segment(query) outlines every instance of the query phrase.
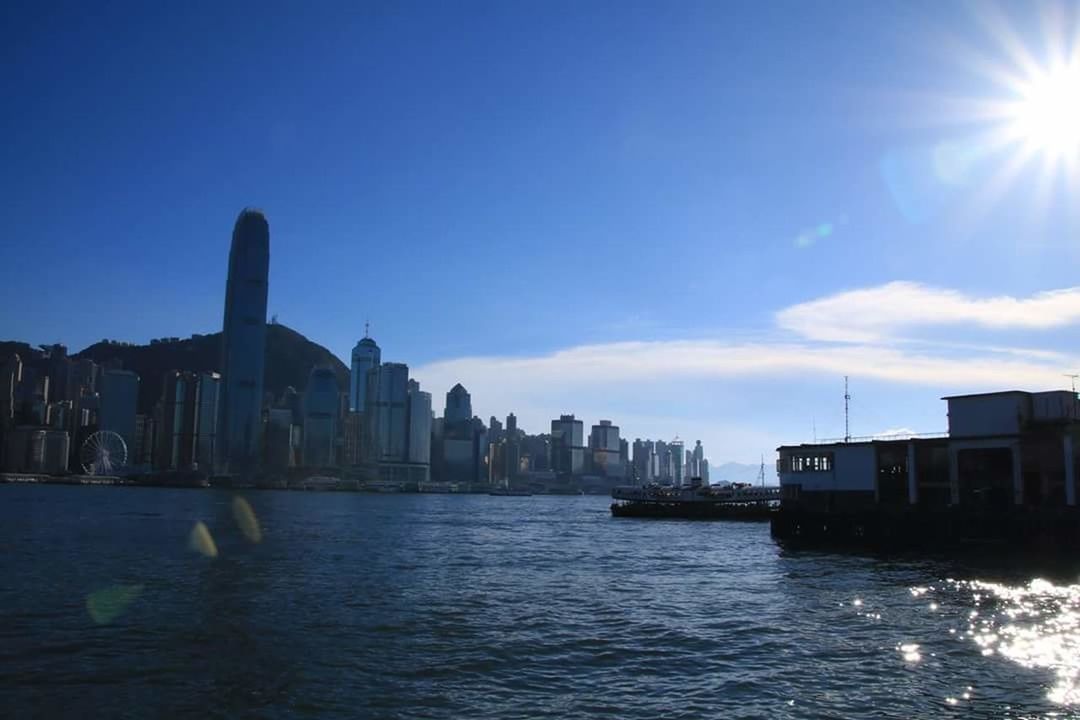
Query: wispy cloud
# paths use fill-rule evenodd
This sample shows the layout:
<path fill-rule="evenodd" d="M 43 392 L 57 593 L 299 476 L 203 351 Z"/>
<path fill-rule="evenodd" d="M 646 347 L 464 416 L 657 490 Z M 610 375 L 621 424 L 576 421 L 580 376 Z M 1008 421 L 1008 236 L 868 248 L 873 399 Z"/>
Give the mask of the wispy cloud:
<path fill-rule="evenodd" d="M 582 344 L 554 352 L 523 356 L 472 356 L 441 360 L 413 368 L 413 374 L 427 389 L 439 394 L 460 381 L 473 393 L 476 412 L 517 412 L 522 426 L 537 432 L 561 412 L 575 412 L 588 422 L 606 416 L 623 426 L 625 436 L 671 437 L 675 434 L 699 435 L 728 458 L 752 459 L 780 439 L 774 434 L 793 431 L 784 416 L 755 425 L 743 417 L 729 425 L 717 425 L 731 419 L 715 409 L 716 398 L 740 393 L 739 387 L 753 380 L 780 381 L 756 385 L 760 388 L 835 381 L 842 376 L 888 384 L 924 387 L 937 392 L 964 392 L 1010 388 L 1048 389 L 1062 386 L 1062 368 L 1080 367 L 1080 355 L 1055 351 L 951 342 L 890 342 L 896 331 L 924 325 L 973 324 L 992 329 L 1059 327 L 1080 320 L 1080 288 L 1045 292 L 1026 298 L 999 297 L 982 299 L 911 283 L 897 282 L 878 287 L 838 294 L 786 308 L 776 314 L 776 328 L 761 328 L 736 340 L 708 338 Z M 890 432 L 908 431 L 901 423 L 926 422 L 921 416 L 901 415 Z M 763 401 L 784 404 L 772 390 L 754 390 Z"/>
<path fill-rule="evenodd" d="M 973 325 L 991 329 L 1052 329 L 1080 322 L 1080 288 L 1076 287 L 1038 293 L 1026 298 L 1003 296 L 980 298 L 970 296 L 955 290 L 937 288 L 910 282 L 892 282 L 881 286 L 843 292 L 789 307 L 777 313 L 776 319 L 779 326 L 812 340 L 860 343 L 880 342 L 898 332 L 922 326 Z"/>
<path fill-rule="evenodd" d="M 761 376 L 848 375 L 898 383 L 975 388 L 1025 386 L 1042 387 L 1059 385 L 1061 367 L 1077 365 L 1077 359 L 1045 354 L 1027 359 L 1008 353 L 980 353 L 960 358 L 872 345 L 827 346 L 814 343 L 759 343 L 731 344 L 719 341 L 697 340 L 691 341 L 627 342 L 580 346 L 544 355 L 523 357 L 479 356 L 440 361 L 416 368 L 413 375 L 435 387 L 450 386 L 455 382 L 504 386 L 519 392 L 530 387 L 541 393 L 552 386 L 616 385 L 645 380 L 699 379 Z"/>

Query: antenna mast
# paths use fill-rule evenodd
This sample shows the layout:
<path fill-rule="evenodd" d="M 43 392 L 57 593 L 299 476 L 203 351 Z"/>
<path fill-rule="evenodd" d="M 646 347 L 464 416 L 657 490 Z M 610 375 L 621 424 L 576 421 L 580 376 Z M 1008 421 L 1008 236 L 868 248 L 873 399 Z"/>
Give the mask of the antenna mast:
<path fill-rule="evenodd" d="M 761 463 L 759 473 L 759 482 L 762 489 L 765 485 L 765 473 L 763 455 L 762 453 L 761 458 Z"/>
<path fill-rule="evenodd" d="M 845 416 L 845 442 L 850 442 L 851 436 L 850 437 L 849 414 L 849 406 L 850 396 L 848 388 L 848 376 L 844 376 L 844 386 L 845 390 L 844 397 L 845 404 L 844 408 Z"/>
<path fill-rule="evenodd" d="M 1075 395 L 1076 391 L 1076 380 L 1080 375 L 1080 374 L 1064 374 L 1064 376 L 1070 378 L 1072 382 L 1072 391 Z"/>

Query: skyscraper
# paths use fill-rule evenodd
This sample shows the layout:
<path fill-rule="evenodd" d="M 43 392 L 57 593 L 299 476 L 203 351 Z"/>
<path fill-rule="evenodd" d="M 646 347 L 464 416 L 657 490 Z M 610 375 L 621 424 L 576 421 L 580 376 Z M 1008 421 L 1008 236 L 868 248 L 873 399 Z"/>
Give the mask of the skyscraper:
<path fill-rule="evenodd" d="M 419 384 L 414 381 L 410 380 L 408 390 L 409 403 L 408 408 L 409 427 L 408 440 L 408 462 L 430 465 L 432 422 L 432 399 L 431 394 L 420 390 Z"/>
<path fill-rule="evenodd" d="M 139 376 L 133 372 L 124 370 L 110 369 L 103 372 L 101 378 L 101 392 L 98 425 L 99 430 L 115 432 L 122 437 L 127 448 L 129 458 L 133 458 L 136 441 L 135 426 L 140 380 Z"/>
<path fill-rule="evenodd" d="M 304 465 L 310 467 L 328 467 L 336 464 L 337 417 L 339 408 L 339 389 L 335 373 L 330 367 L 315 367 L 310 372 L 307 388 L 304 394 L 303 444 L 304 450 L 303 457 Z"/>
<path fill-rule="evenodd" d="M 22 378 L 22 363 L 18 354 L 12 354 L 0 368 L 0 430 L 15 424 L 19 385 Z"/>
<path fill-rule="evenodd" d="M 217 455 L 217 430 L 220 413 L 219 409 L 221 381 L 220 374 L 213 372 L 203 372 L 198 375 L 198 393 L 196 413 L 197 413 L 196 463 L 199 469 L 207 473 L 212 472 L 213 464 Z"/>
<path fill-rule="evenodd" d="M 196 462 L 196 450 L 198 423 L 198 388 L 197 377 L 191 372 L 169 371 L 164 376 L 162 397 L 157 407 L 157 446 L 153 465 L 159 471 L 190 470 Z"/>
<path fill-rule="evenodd" d="M 676 438 L 668 445 L 671 455 L 672 481 L 675 486 L 682 486 L 684 483 L 684 469 L 685 465 L 684 448 L 684 444 L 680 439 Z"/>
<path fill-rule="evenodd" d="M 635 439 L 633 446 L 633 467 L 635 479 L 640 483 L 645 484 L 652 482 L 656 479 L 654 466 L 655 464 L 655 444 L 650 440 Z"/>
<path fill-rule="evenodd" d="M 609 477 L 623 477 L 625 473 L 620 456 L 621 447 L 619 427 L 612 424 L 610 420 L 600 420 L 598 425 L 592 426 L 589 441 L 592 471 L 597 474 Z"/>
<path fill-rule="evenodd" d="M 584 472 L 584 462 L 585 452 L 583 432 L 583 422 L 577 419 L 572 415 L 561 415 L 559 419 L 551 421 L 551 443 L 550 447 L 551 459 L 550 465 L 551 469 L 560 474 L 579 475 Z"/>
<path fill-rule="evenodd" d="M 690 477 L 704 478 L 704 471 L 701 466 L 704 460 L 704 453 L 701 441 L 697 440 L 694 448 L 692 452 L 690 473 Z"/>
<path fill-rule="evenodd" d="M 471 397 L 465 388 L 459 382 L 447 393 L 444 417 L 445 421 L 448 425 L 468 421 L 472 419 Z"/>
<path fill-rule="evenodd" d="M 365 337 L 359 341 L 354 348 L 351 355 L 351 367 L 349 401 L 349 411 L 364 413 L 366 403 L 367 383 L 367 371 L 381 364 L 381 352 L 376 342 L 365 333 Z"/>
<path fill-rule="evenodd" d="M 365 415 L 368 423 L 370 448 L 368 457 L 377 462 L 406 462 L 408 458 L 408 366 L 401 363 L 385 363 L 369 371 Z"/>
<path fill-rule="evenodd" d="M 222 470 L 234 473 L 250 470 L 257 458 L 263 394 L 269 259 L 269 228 L 265 216 L 257 210 L 245 209 L 240 213 L 234 228 L 230 250 L 223 325 L 221 370 L 223 374 L 220 399 L 221 421 L 218 425 L 218 444 Z"/>

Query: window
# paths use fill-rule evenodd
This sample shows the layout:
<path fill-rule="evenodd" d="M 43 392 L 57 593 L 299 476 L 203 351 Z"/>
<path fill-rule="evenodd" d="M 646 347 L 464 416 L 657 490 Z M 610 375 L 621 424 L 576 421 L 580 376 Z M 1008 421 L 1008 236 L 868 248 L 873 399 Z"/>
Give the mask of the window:
<path fill-rule="evenodd" d="M 790 472 L 794 473 L 807 472 L 831 472 L 833 468 L 832 453 L 806 453 L 792 455 L 781 459 L 778 465 L 780 472 Z"/>

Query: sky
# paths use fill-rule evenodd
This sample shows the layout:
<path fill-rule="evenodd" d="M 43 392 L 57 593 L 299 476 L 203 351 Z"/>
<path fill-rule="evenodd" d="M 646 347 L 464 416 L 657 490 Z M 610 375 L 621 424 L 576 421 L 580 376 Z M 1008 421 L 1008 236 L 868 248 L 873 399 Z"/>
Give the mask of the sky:
<path fill-rule="evenodd" d="M 246 205 L 264 209 L 271 227 L 270 314 L 346 360 L 368 321 L 386 361 L 406 362 L 440 409 L 447 389 L 461 381 L 481 418 L 515 412 L 524 430 L 542 433 L 559 413 L 574 413 L 587 424 L 610 418 L 629 437 L 701 439 L 712 462 L 771 462 L 776 445 L 844 435 L 844 376 L 850 377 L 850 434 L 946 430 L 944 395 L 994 390 L 1069 388 L 1067 373 L 1080 372 L 1080 149 L 1060 120 L 1079 105 L 1046 107 L 1045 81 L 1080 68 L 1080 10 L 1076 4 L 822 1 L 728 2 L 521 2 L 4 3 L 0 13 L 0 337 L 80 348 L 103 338 L 137 342 L 220 330 L 231 224 Z"/>

